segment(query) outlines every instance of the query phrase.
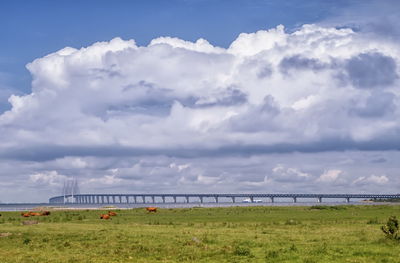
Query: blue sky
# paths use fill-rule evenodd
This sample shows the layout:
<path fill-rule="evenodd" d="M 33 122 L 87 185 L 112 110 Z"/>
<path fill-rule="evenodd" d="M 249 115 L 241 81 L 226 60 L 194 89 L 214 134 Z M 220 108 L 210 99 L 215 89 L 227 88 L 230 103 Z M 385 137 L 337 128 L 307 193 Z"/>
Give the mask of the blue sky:
<path fill-rule="evenodd" d="M 65 179 L 78 178 L 82 192 L 149 193 L 153 191 L 166 193 L 199 192 L 264 192 L 397 193 L 400 182 L 398 161 L 400 145 L 400 34 L 399 23 L 400 4 L 397 0 L 375 1 L 299 1 L 225 1 L 221 0 L 165 1 L 0 1 L 0 202 L 46 201 L 49 196 L 59 194 Z"/>

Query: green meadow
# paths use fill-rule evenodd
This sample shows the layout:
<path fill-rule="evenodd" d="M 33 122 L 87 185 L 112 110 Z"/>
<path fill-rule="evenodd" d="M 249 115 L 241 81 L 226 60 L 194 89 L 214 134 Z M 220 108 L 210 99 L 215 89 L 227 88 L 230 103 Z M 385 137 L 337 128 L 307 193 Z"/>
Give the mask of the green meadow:
<path fill-rule="evenodd" d="M 130 262 L 302 262 L 306 263 L 339 262 L 391 263 L 400 261 L 400 243 L 386 238 L 380 229 L 390 215 L 400 216 L 400 205 L 367 205 L 363 206 L 250 207 L 159 209 L 158 213 L 148 213 L 145 209 L 113 210 L 119 214 L 110 220 L 100 220 L 99 216 L 109 210 L 91 210 L 51 211 L 51 216 L 23 218 L 19 212 L 1 212 L 0 223 L 0 262 Z M 22 221 L 37 220 L 39 224 L 23 225 Z"/>

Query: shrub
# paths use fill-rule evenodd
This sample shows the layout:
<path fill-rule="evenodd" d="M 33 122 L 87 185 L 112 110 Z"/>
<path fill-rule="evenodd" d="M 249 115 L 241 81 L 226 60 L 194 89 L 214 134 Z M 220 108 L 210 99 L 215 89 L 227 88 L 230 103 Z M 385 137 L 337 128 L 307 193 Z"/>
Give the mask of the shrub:
<path fill-rule="evenodd" d="M 251 256 L 251 253 L 250 248 L 242 246 L 236 246 L 234 252 L 235 255 L 242 256 Z"/>
<path fill-rule="evenodd" d="M 391 216 L 388 220 L 386 224 L 387 225 L 382 226 L 381 229 L 383 231 L 387 238 L 400 241 L 399 223 L 397 218 L 395 216 Z"/>
<path fill-rule="evenodd" d="M 369 220 L 368 219 L 367 224 L 379 224 L 378 218 L 374 218 Z"/>

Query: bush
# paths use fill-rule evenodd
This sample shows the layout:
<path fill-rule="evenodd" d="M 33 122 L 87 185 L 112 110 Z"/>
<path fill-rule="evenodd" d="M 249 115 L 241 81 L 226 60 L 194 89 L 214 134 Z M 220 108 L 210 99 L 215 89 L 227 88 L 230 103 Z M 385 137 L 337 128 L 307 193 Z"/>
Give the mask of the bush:
<path fill-rule="evenodd" d="M 387 225 L 382 226 L 381 229 L 383 231 L 387 238 L 400 241 L 399 223 L 397 218 L 395 216 L 391 216 L 388 220 L 386 224 Z"/>
<path fill-rule="evenodd" d="M 251 253 L 250 248 L 242 246 L 236 246 L 234 252 L 235 255 L 240 256 L 251 256 Z"/>
<path fill-rule="evenodd" d="M 378 218 L 374 218 L 369 220 L 368 219 L 367 224 L 379 224 Z"/>

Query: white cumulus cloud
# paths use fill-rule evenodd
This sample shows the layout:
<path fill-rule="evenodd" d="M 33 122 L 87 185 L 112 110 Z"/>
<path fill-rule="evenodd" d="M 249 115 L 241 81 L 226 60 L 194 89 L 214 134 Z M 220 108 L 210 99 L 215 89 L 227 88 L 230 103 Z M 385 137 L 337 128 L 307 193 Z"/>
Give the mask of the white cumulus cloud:
<path fill-rule="evenodd" d="M 296 32 L 286 33 L 283 27 L 241 35 L 226 49 L 213 46 L 204 39 L 192 42 L 166 37 L 155 39 L 147 46 L 137 46 L 133 40 L 126 41 L 119 38 L 80 49 L 66 48 L 34 61 L 27 66 L 33 77 L 32 94 L 10 96 L 11 110 L 0 115 L 1 136 L 2 156 L 20 156 L 33 158 L 20 149 L 22 144 L 44 158 L 56 158 L 65 151 L 73 155 L 97 155 L 114 148 L 129 150 L 155 153 L 198 154 L 228 148 L 232 151 L 261 151 L 268 152 L 333 150 L 351 148 L 387 148 L 399 128 L 398 85 L 400 49 L 371 39 L 367 40 L 350 29 L 325 28 L 314 25 L 305 25 Z M 46 146 L 46 153 L 39 149 Z"/>
<path fill-rule="evenodd" d="M 199 185 L 215 185 L 240 192 L 240 182 L 261 191 L 280 183 L 291 182 L 308 183 L 310 192 L 313 184 L 359 182 L 385 183 L 385 176 L 353 177 L 342 167 L 321 172 L 324 168 L 299 163 L 279 165 L 283 160 L 276 160 L 264 166 L 258 162 L 255 169 L 248 168 L 247 161 L 250 156 L 298 152 L 315 153 L 345 151 L 380 151 L 399 149 L 400 112 L 399 107 L 400 46 L 392 38 L 377 39 L 351 29 L 305 25 L 293 32 L 286 32 L 283 26 L 251 33 L 240 34 L 228 48 L 216 47 L 203 38 L 193 42 L 171 37 L 163 37 L 152 40 L 148 46 L 138 46 L 135 41 L 117 38 L 78 49 L 68 47 L 35 60 L 26 65 L 32 76 L 32 92 L 25 95 L 13 94 L 8 98 L 12 108 L 0 115 L 0 153 L 1 165 L 10 171 L 9 161 L 19 162 L 23 176 L 28 176 L 33 183 L 56 184 L 63 173 L 67 176 L 79 173 L 85 185 L 118 185 L 127 189 L 143 189 L 176 190 L 179 186 L 191 191 Z M 207 162 L 215 158 L 221 165 L 208 166 Z"/>

